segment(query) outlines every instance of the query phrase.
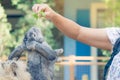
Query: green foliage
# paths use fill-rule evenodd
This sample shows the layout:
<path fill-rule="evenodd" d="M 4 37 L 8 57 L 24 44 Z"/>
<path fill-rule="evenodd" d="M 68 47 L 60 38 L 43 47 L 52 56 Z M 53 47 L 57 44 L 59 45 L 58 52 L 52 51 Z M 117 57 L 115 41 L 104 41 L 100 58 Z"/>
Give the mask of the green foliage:
<path fill-rule="evenodd" d="M 0 3 L 0 56 L 9 54 L 10 52 L 10 48 L 13 47 L 14 44 L 13 39 L 14 39 L 10 33 L 11 27 L 10 23 L 8 23 L 4 9 L 1 5 Z"/>
<path fill-rule="evenodd" d="M 17 9 L 20 9 L 25 11 L 26 13 L 26 10 L 31 10 L 32 6 L 35 4 L 47 3 L 48 4 L 51 6 L 54 6 L 54 4 L 53 0 L 11 0 L 13 5 L 16 5 Z"/>
<path fill-rule="evenodd" d="M 38 4 L 42 3 L 46 3 L 52 6 L 55 4 L 51 1 L 53 0 L 11 0 L 13 5 L 15 5 L 17 9 L 22 10 L 24 14 L 24 15 L 19 21 L 16 25 L 14 29 L 14 32 L 12 33 L 16 38 L 16 44 L 17 42 L 16 46 L 21 43 L 24 35 L 27 30 L 34 26 L 41 28 L 42 31 L 45 37 L 45 38 L 50 45 L 54 48 L 56 48 L 57 44 L 55 44 L 56 42 L 53 38 L 52 29 L 54 28 L 52 23 L 44 18 L 44 17 L 39 18 L 37 17 L 39 16 L 32 11 L 32 7 L 36 2 L 37 4 L 40 3 Z M 41 12 L 39 13 L 43 16 L 45 16 L 43 12 Z"/>
<path fill-rule="evenodd" d="M 116 27 L 120 26 L 120 0 L 104 0 L 104 1 L 107 6 L 106 17 L 105 15 L 106 22 L 107 27 L 108 26 L 112 26 Z"/>

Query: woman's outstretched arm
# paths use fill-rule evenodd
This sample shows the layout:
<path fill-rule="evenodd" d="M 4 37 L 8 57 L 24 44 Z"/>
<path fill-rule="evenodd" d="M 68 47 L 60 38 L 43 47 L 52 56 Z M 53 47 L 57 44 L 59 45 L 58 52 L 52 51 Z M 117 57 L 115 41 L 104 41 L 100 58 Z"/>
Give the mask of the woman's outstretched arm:
<path fill-rule="evenodd" d="M 58 29 L 63 33 L 69 37 L 84 43 L 95 47 L 103 49 L 110 50 L 112 49 L 112 45 L 109 40 L 106 32 L 105 29 L 101 29 L 87 28 L 79 25 L 73 21 L 62 16 L 51 9 L 48 5 L 44 4 L 35 4 L 32 9 L 33 9 L 33 11 L 37 13 L 41 11 L 44 11 L 47 19 L 51 20 Z"/>

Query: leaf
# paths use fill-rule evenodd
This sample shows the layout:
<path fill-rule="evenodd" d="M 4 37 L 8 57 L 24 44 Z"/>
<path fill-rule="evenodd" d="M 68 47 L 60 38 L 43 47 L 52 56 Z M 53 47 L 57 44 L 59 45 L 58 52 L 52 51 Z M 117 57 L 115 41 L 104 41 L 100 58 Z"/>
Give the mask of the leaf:
<path fill-rule="evenodd" d="M 38 19 L 40 17 L 45 17 L 45 13 L 42 11 L 41 11 L 38 13 L 33 14 L 34 18 Z"/>
<path fill-rule="evenodd" d="M 37 19 L 39 18 L 38 15 L 39 14 L 33 14 L 33 17 Z"/>
<path fill-rule="evenodd" d="M 45 13 L 42 11 L 41 11 L 38 13 L 42 16 L 40 17 L 45 17 Z"/>

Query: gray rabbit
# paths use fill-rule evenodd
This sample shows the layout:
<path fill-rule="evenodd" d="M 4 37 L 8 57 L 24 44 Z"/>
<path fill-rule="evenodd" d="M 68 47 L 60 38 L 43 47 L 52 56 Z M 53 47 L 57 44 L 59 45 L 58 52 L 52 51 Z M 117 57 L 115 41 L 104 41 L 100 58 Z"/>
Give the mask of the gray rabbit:
<path fill-rule="evenodd" d="M 25 35 L 25 37 L 24 37 L 22 45 L 21 45 L 14 49 L 12 53 L 9 55 L 8 59 L 10 60 L 14 59 L 18 60 L 21 56 L 24 51 L 27 51 L 28 53 L 28 70 L 30 73 L 32 77 L 32 80 L 54 80 L 54 65 L 58 58 L 58 56 L 62 54 L 63 53 L 63 49 L 59 49 L 53 50 L 44 39 L 44 38 L 40 29 L 36 27 L 32 27 Z"/>

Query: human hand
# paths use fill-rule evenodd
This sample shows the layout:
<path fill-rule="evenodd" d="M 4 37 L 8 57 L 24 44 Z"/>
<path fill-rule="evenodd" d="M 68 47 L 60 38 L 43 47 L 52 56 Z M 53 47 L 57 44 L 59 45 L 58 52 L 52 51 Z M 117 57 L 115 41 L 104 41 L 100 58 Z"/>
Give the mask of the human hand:
<path fill-rule="evenodd" d="M 44 12 L 45 15 L 44 15 L 46 18 L 51 20 L 54 16 L 56 13 L 56 12 L 51 9 L 47 4 L 34 4 L 32 8 L 32 10 L 36 13 Z M 39 16 L 42 16 L 42 14 L 39 14 Z"/>

